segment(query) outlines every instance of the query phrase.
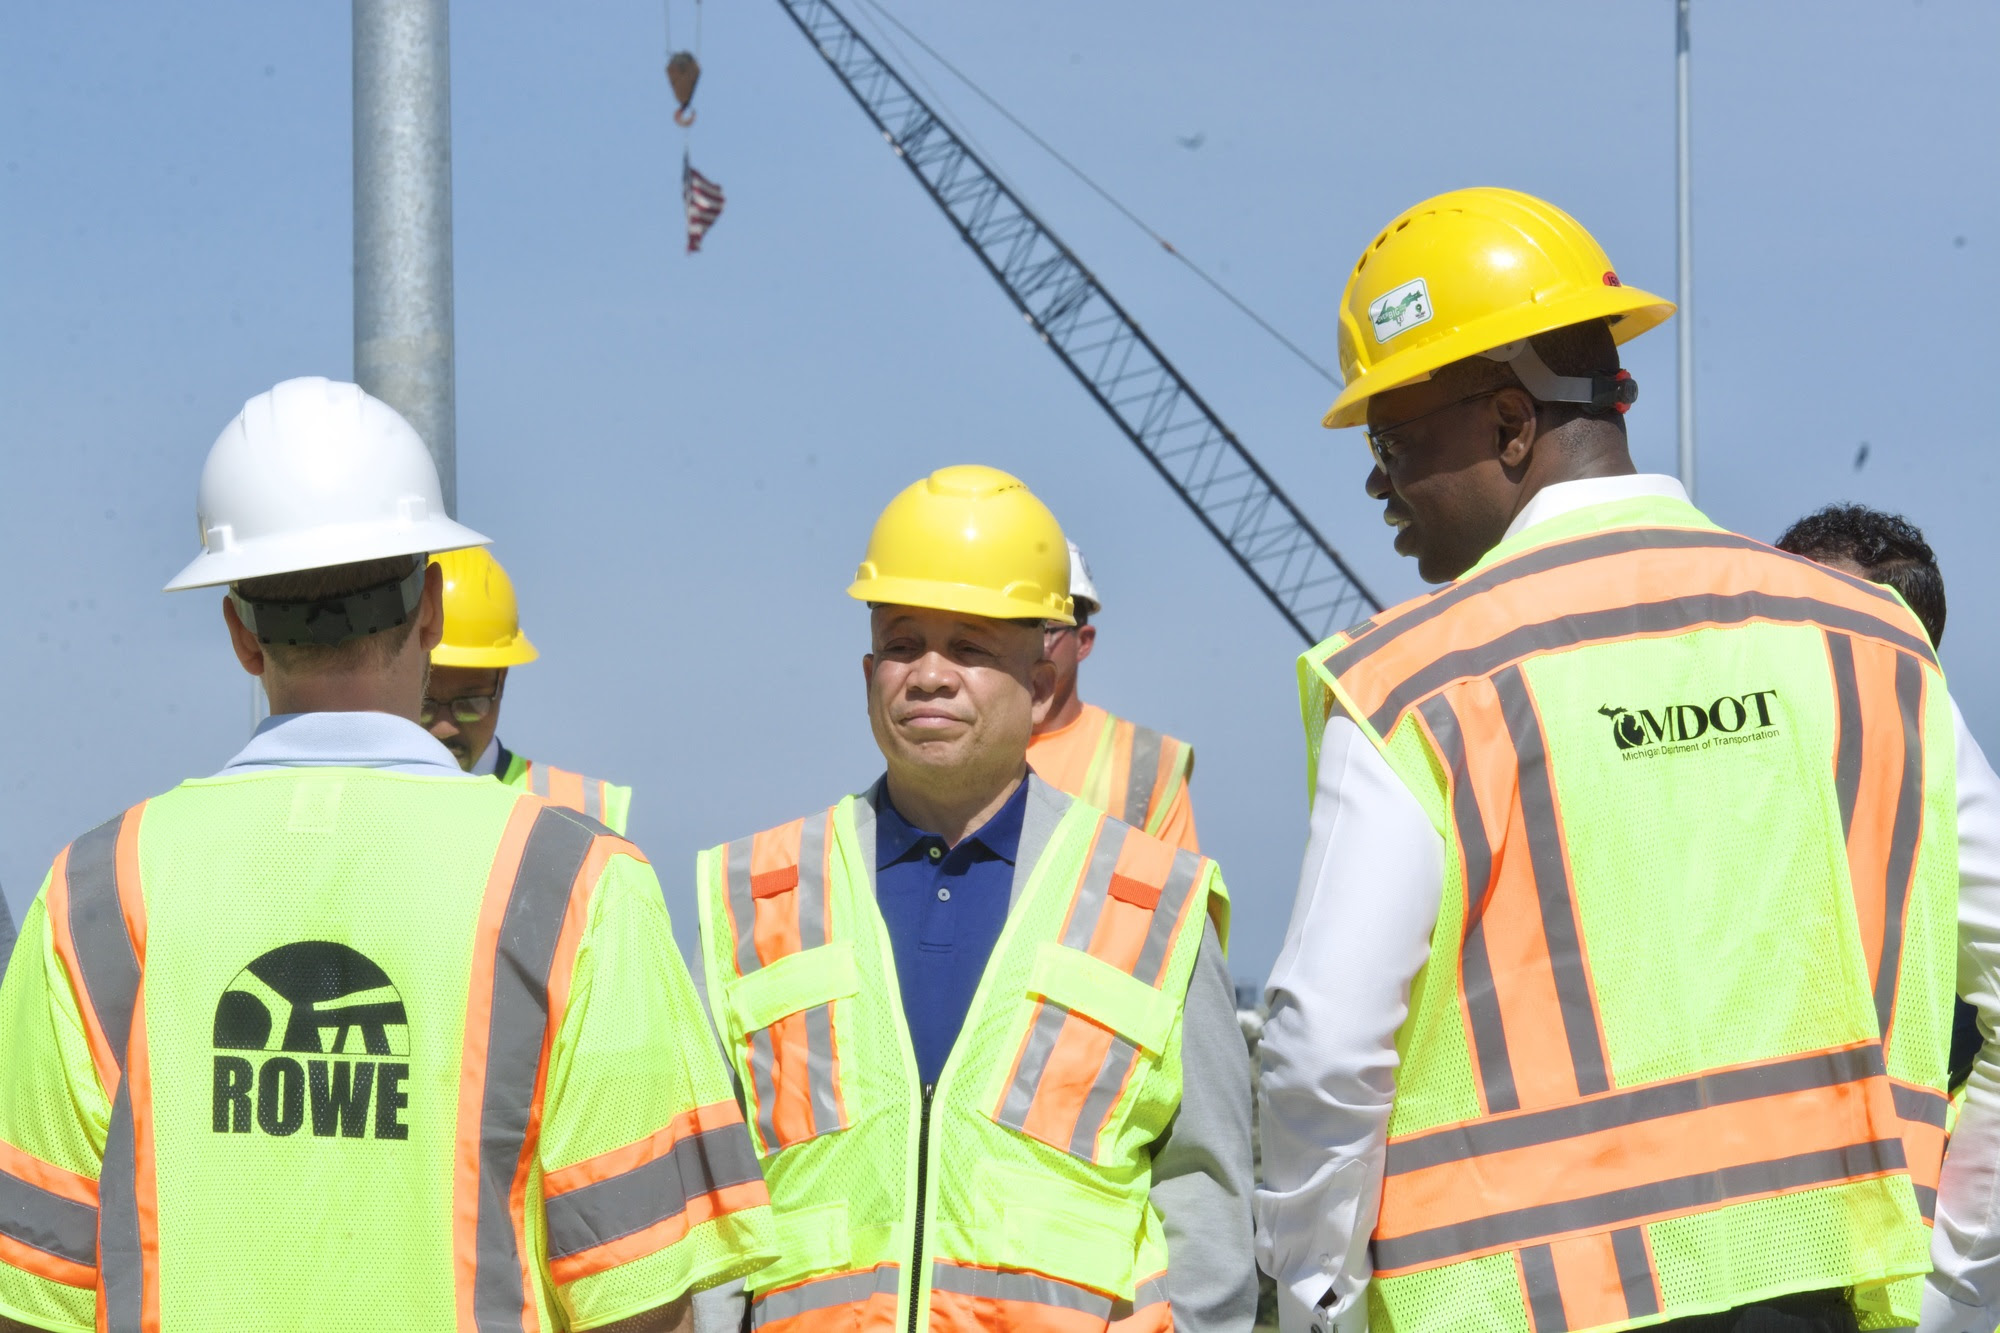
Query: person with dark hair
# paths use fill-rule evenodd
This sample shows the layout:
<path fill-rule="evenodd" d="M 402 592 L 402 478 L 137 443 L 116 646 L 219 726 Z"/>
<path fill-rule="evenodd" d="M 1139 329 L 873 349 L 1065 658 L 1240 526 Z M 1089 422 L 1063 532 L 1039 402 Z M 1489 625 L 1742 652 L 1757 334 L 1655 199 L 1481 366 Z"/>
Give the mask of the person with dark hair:
<path fill-rule="evenodd" d="M 1895 588 L 1924 626 L 1934 647 L 1940 647 L 1946 619 L 1945 585 L 1934 554 L 1920 529 L 1903 517 L 1857 504 L 1830 504 L 1794 522 L 1775 543 L 1778 549 L 1803 556 L 1861 578 Z"/>
<path fill-rule="evenodd" d="M 1306 652 L 1298 674 L 1315 790 L 1306 863 L 1260 1042 L 1264 1184 L 1258 1195 L 1259 1257 L 1280 1284 L 1285 1324 L 1429 1333 L 1508 1329 L 1570 1333 L 1643 1324 L 1677 1333 L 1842 1333 L 1914 1323 L 1934 1333 L 1989 1333 L 2000 1317 L 2000 1204 L 1990 1186 L 2000 1113 L 2000 1061 L 1983 1063 L 1959 1129 L 1971 1151 L 1943 1156 L 1949 1004 L 1955 979 L 1990 1021 L 2000 1018 L 2000 783 L 1957 723 L 1927 630 L 1892 592 L 1717 527 L 1672 477 L 1637 472 L 1621 415 L 1637 396 L 1617 347 L 1670 317 L 1672 304 L 1624 285 L 1595 238 L 1554 205 L 1513 191 L 1471 188 L 1420 203 L 1385 226 L 1353 265 L 1339 313 L 1344 388 L 1324 424 L 1365 427 L 1374 463 L 1366 488 L 1435 592 L 1382 612 Z"/>
<path fill-rule="evenodd" d="M 273 713 L 218 775 L 192 779 L 105 822 L 61 851 L 26 916 L 0 991 L 0 1333 L 274 1328 L 597 1329 L 609 1333 L 675 1333 L 691 1324 L 691 1291 L 756 1271 L 774 1258 L 768 1191 L 674 937 L 655 874 L 639 850 L 591 818 L 464 771 L 419 723 L 429 654 L 443 635 L 442 577 L 426 556 L 487 541 L 445 514 L 436 466 L 409 422 L 355 385 L 300 377 L 249 400 L 209 450 L 196 504 L 203 549 L 167 590 L 226 588 L 219 609 L 238 663 L 265 686 Z"/>

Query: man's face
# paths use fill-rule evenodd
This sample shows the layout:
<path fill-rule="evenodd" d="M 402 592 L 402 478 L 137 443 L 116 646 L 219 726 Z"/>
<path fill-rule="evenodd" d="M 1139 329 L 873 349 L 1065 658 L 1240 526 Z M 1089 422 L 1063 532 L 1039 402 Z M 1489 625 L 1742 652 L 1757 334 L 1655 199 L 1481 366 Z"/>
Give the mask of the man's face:
<path fill-rule="evenodd" d="M 435 666 L 430 669 L 425 707 L 429 715 L 426 728 L 452 752 L 462 768 L 469 771 L 490 744 L 497 727 L 500 699 L 506 676 L 506 670 Z M 472 721 L 460 721 L 453 702 L 491 697 L 492 701 L 484 716 Z M 470 703 L 464 710 L 468 714 L 478 706 Z"/>
<path fill-rule="evenodd" d="M 922 608 L 880 607 L 871 612 L 872 650 L 863 661 L 871 726 L 882 753 L 895 770 L 952 776 L 954 786 L 983 771 L 1016 773 L 1024 759 L 1034 725 L 1046 714 L 1054 689 L 1055 667 L 1043 657 L 1042 627 Z"/>
<path fill-rule="evenodd" d="M 1511 516 L 1514 487 L 1507 450 L 1511 432 L 1498 399 L 1505 395 L 1507 411 L 1533 405 L 1524 392 L 1510 389 L 1466 394 L 1462 386 L 1430 381 L 1377 395 L 1369 403 L 1369 425 L 1387 459 L 1386 468 L 1379 459 L 1366 479 L 1367 494 L 1384 502 L 1384 520 L 1396 529 L 1394 550 L 1417 560 L 1420 576 L 1430 583 L 1446 583 L 1464 573 L 1502 539 Z"/>
<path fill-rule="evenodd" d="M 1044 630 L 1044 654 L 1055 668 L 1056 693 L 1059 697 L 1067 691 L 1073 691 L 1080 663 L 1089 657 L 1094 647 L 1096 626 L 1086 624 L 1073 626 L 1051 625 Z"/>

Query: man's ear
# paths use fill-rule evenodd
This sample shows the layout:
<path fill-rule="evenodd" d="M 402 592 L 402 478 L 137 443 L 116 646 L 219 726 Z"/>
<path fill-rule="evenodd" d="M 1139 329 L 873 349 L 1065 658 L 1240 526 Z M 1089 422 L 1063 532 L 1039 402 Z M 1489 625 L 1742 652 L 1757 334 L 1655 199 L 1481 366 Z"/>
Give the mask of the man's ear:
<path fill-rule="evenodd" d="M 1040 726 L 1048 717 L 1054 701 L 1058 673 L 1055 663 L 1044 656 L 1031 666 L 1028 682 L 1031 690 L 1031 721 L 1033 726 Z"/>
<path fill-rule="evenodd" d="M 426 658 L 442 640 L 444 633 L 444 615 L 442 605 L 443 574 L 440 565 L 431 562 L 426 569 L 423 591 L 420 595 L 416 633 L 422 651 Z"/>
<path fill-rule="evenodd" d="M 1076 629 L 1077 645 L 1077 659 L 1079 663 L 1088 658 L 1093 650 L 1097 629 L 1096 625 L 1086 624 Z"/>
<path fill-rule="evenodd" d="M 244 670 L 254 677 L 264 676 L 269 661 L 259 640 L 243 623 L 236 608 L 233 596 L 225 594 L 222 605 L 223 615 L 230 637 L 232 648 Z"/>
<path fill-rule="evenodd" d="M 1521 467 L 1530 456 L 1538 435 L 1538 422 L 1533 398 L 1524 388 L 1507 388 L 1494 396 L 1495 409 L 1500 421 L 1502 435 L 1498 460 L 1509 470 Z"/>

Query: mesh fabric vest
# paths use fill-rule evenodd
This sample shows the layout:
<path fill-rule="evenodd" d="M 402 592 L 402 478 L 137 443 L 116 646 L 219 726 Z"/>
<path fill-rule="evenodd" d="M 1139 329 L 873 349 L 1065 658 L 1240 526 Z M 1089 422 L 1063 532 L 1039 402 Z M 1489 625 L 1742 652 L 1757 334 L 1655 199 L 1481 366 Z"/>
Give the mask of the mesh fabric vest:
<path fill-rule="evenodd" d="M 502 764 L 494 776 L 506 785 L 529 791 L 567 809 L 574 810 L 600 822 L 623 837 L 627 830 L 633 789 L 524 758 L 502 748 Z"/>
<path fill-rule="evenodd" d="M 1321 644 L 1301 658 L 1302 699 L 1312 765 L 1329 715 L 1352 718 L 1417 798 L 1444 840 L 1444 884 L 1429 960 L 1412 987 L 1373 1251 L 1371 1317 L 1384 1330 L 1585 1330 L 1718 1311 L 1786 1292 L 1849 1287 L 1865 1328 L 1914 1323 L 1942 1152 L 1957 890 L 1953 730 L 1942 678 L 1923 632 L 1895 594 L 1716 528 L 1685 502 L 1649 498 L 1590 507 L 1526 530 L 1455 583 Z"/>
<path fill-rule="evenodd" d="M 551 1284 L 616 1280 L 604 1242 L 601 1198 L 544 1175 L 537 1149 L 545 1076 L 593 893 L 609 857 L 639 853 L 592 822 L 493 784 L 342 768 L 303 768 L 187 782 L 77 840 L 57 859 L 47 896 L 57 955 L 74 982 L 101 1085 L 115 1092 L 100 1181 L 98 1326 L 116 1333 L 243 1326 L 530 1330 L 566 1327 Z M 706 1106 L 685 1108 L 698 1148 L 709 1125 L 741 1134 L 719 1070 Z M 711 1249 L 732 1243 L 688 1205 L 679 1216 L 694 1268 L 713 1268 Z M 698 1203 L 716 1213 L 764 1199 L 742 1168 Z M 587 1164 L 603 1180 L 618 1172 L 601 1157 Z"/>
<path fill-rule="evenodd" d="M 1177 794 L 1186 785 L 1193 763 L 1193 750 L 1189 744 L 1118 717 L 1097 706 L 1085 704 L 1081 715 L 1060 732 L 1039 736 L 1030 744 L 1029 759 L 1043 779 L 1090 806 L 1113 813 L 1131 826 L 1159 835 Z"/>
<path fill-rule="evenodd" d="M 1032 869 L 1016 868 L 1016 900 L 937 1086 L 919 1087 L 888 936 L 873 897 L 872 845 L 861 846 L 854 797 L 825 812 L 701 854 L 698 867 L 704 957 L 714 1013 L 737 1071 L 783 1234 L 781 1263 L 752 1277 L 752 1326 L 761 1329 L 1106 1329 L 1170 1333 L 1164 1230 L 1150 1202 L 1150 1149 L 1180 1102 L 1180 1013 L 1207 914 L 1226 903 L 1215 867 L 1052 792 L 1065 811 Z"/>

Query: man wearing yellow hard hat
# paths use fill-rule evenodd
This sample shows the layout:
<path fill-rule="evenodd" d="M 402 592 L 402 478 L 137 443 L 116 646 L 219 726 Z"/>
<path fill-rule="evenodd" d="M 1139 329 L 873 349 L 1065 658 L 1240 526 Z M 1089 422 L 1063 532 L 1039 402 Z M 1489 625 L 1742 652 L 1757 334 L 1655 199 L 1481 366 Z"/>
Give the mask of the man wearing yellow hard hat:
<path fill-rule="evenodd" d="M 1644 1324 L 1679 1330 L 1991 1329 L 2000 1319 L 2000 1197 L 1990 1186 L 2000 1137 L 2000 1068 L 1990 1046 L 1941 1177 L 1953 984 L 2000 1022 L 2000 879 L 1961 859 L 1960 846 L 2000 845 L 1995 779 L 1958 721 L 1926 632 L 1895 593 L 1718 528 L 1671 478 L 1635 471 L 1622 417 L 1637 395 L 1616 348 L 1671 316 L 1670 303 L 1626 285 L 1592 235 L 1555 206 L 1515 191 L 1473 188 L 1420 203 L 1387 225 L 1355 262 L 1339 312 L 1344 387 L 1325 424 L 1363 426 L 1374 460 L 1366 487 L 1425 579 L 1446 585 L 1317 645 L 1299 663 L 1314 805 L 1304 869 L 1261 1040 L 1264 1186 L 1258 1196 L 1259 1260 L 1279 1282 L 1285 1325 L 1567 1333 Z"/>
<path fill-rule="evenodd" d="M 516 595 L 506 570 L 482 547 L 441 554 L 436 560 L 444 577 L 444 637 L 431 654 L 431 672 L 421 720 L 471 774 L 492 776 L 595 819 L 622 835 L 627 829 L 632 789 L 524 758 L 505 747 L 496 736 L 500 707 L 510 668 L 536 660 L 538 652 L 520 628 Z"/>
<path fill-rule="evenodd" d="M 832 807 L 703 852 L 696 865 L 706 988 L 783 1225 L 781 1264 L 750 1281 L 752 1325 L 772 1333 L 831 1328 L 987 1328 L 1246 1333 L 1254 1317 L 1248 1092 L 1222 952 L 1228 899 L 1215 865 L 1071 799 L 1029 772 L 1026 748 L 1053 695 L 1043 626 L 1073 622 L 1067 546 L 1054 516 L 1018 479 L 988 467 L 946 467 L 904 489 L 881 514 L 849 595 L 870 605 L 871 646 L 862 663 L 870 721 L 887 773 Z"/>
<path fill-rule="evenodd" d="M 1038 775 L 1059 789 L 1173 845 L 1195 853 L 1199 849 L 1188 786 L 1194 759 L 1192 745 L 1084 702 L 1078 691 L 1079 668 L 1093 651 L 1098 628 L 1090 622 L 1103 607 L 1082 550 L 1071 540 L 1068 545 L 1074 624 L 1049 623 L 1046 652 L 1057 673 L 1053 700 L 1046 718 L 1038 723 L 1027 757 Z"/>

